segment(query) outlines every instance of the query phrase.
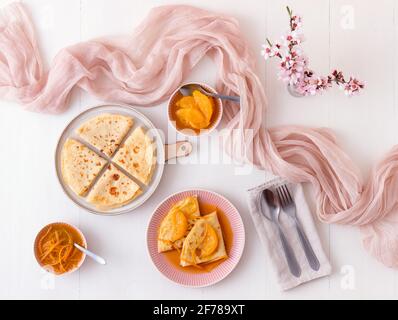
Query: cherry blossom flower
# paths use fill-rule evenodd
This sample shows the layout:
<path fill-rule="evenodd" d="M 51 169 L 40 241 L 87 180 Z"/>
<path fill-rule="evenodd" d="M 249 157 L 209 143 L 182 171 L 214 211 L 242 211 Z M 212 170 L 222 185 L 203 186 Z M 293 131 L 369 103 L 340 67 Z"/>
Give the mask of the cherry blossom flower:
<path fill-rule="evenodd" d="M 345 83 L 341 84 L 343 86 L 345 94 L 348 96 L 358 95 L 356 94 L 358 94 L 360 90 L 364 88 L 364 83 L 355 78 L 353 78 L 351 77 L 349 81 Z"/>
<path fill-rule="evenodd" d="M 295 15 L 291 17 L 291 29 L 293 30 L 300 29 L 302 26 L 302 17 L 297 15 Z"/>
<path fill-rule="evenodd" d="M 267 60 L 270 58 L 277 56 L 281 47 L 279 43 L 278 43 L 274 45 L 272 45 L 268 44 L 264 45 L 261 53 L 265 60 Z"/>
<path fill-rule="evenodd" d="M 299 95 L 306 96 L 313 96 L 321 93 L 329 89 L 335 84 L 339 86 L 344 91 L 347 96 L 357 95 L 365 86 L 363 82 L 351 76 L 347 82 L 342 72 L 334 69 L 331 74 L 327 76 L 318 76 L 308 67 L 309 63 L 308 59 L 303 53 L 299 46 L 305 39 L 301 29 L 302 27 L 302 19 L 299 15 L 294 15 L 291 9 L 287 6 L 287 10 L 290 18 L 290 31 L 282 37 L 281 41 L 274 44 L 267 38 L 267 44 L 263 46 L 262 54 L 266 60 L 272 58 L 277 57 L 281 60 L 279 66 L 278 78 L 295 90 Z"/>
<path fill-rule="evenodd" d="M 300 44 L 305 41 L 305 39 L 304 34 L 300 31 L 292 31 L 281 37 L 281 43 L 286 47 L 292 46 L 292 47 Z"/>

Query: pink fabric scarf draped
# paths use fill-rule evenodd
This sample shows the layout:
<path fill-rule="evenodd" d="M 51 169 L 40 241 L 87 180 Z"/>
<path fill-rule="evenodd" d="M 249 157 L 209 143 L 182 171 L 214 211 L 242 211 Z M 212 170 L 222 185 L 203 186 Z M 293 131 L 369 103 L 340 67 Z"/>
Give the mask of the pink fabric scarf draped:
<path fill-rule="evenodd" d="M 255 72 L 255 59 L 235 19 L 188 6 L 166 6 L 153 9 L 132 35 L 114 39 L 99 39 L 81 43 L 64 49 L 57 55 L 49 71 L 44 71 L 31 20 L 21 4 L 15 3 L 5 8 L 0 18 L 0 97 L 21 103 L 28 110 L 39 112 L 56 113 L 64 111 L 68 106 L 68 99 L 73 88 L 78 87 L 105 101 L 143 106 L 156 105 L 168 98 L 194 66 L 206 55 L 213 58 L 218 67 L 218 90 L 226 94 L 239 94 L 242 98 L 240 107 L 232 104 L 225 104 L 225 149 L 239 160 L 249 161 L 261 168 L 298 183 L 312 183 L 316 194 L 318 216 L 322 222 L 355 225 L 362 229 L 364 247 L 378 260 L 389 267 L 398 267 L 398 216 L 395 212 L 398 204 L 398 147 L 393 148 L 375 169 L 369 181 L 365 186 L 361 183 L 358 169 L 338 145 L 331 131 L 323 129 L 293 126 L 265 128 L 267 102 L 263 87 Z"/>

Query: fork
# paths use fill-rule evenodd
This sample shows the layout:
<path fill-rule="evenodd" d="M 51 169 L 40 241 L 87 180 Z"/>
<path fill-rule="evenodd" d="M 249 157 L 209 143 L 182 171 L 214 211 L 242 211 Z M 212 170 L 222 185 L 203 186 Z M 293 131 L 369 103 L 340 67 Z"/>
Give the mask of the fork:
<path fill-rule="evenodd" d="M 320 264 L 309 241 L 297 216 L 295 203 L 292 198 L 288 188 L 285 184 L 281 186 L 276 188 L 276 191 L 278 195 L 279 200 L 283 210 L 287 215 L 293 219 L 302 246 L 309 264 L 312 269 L 316 271 L 320 270 Z"/>

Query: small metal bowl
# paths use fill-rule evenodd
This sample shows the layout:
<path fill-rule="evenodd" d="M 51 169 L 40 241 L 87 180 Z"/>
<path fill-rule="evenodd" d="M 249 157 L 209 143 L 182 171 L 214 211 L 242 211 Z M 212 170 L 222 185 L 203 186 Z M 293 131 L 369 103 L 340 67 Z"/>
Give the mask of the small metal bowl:
<path fill-rule="evenodd" d="M 168 105 L 168 118 L 171 125 L 177 132 L 186 137 L 197 137 L 203 135 L 209 134 L 217 128 L 221 121 L 223 114 L 223 107 L 222 100 L 218 98 L 213 98 L 215 103 L 215 109 L 212 116 L 211 125 L 207 128 L 202 130 L 201 129 L 199 133 L 192 129 L 183 128 L 179 128 L 176 121 L 174 111 L 175 105 L 178 99 L 182 97 L 180 90 L 183 86 L 190 85 L 195 85 L 199 86 L 203 88 L 207 91 L 217 94 L 218 92 L 212 87 L 204 83 L 190 82 L 182 85 L 173 93 L 169 100 Z"/>

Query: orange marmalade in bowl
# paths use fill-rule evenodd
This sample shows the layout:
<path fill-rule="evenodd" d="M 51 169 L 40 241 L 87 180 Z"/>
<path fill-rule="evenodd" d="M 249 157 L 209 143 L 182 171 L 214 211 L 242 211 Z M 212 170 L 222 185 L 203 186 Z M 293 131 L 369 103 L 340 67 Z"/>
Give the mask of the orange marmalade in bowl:
<path fill-rule="evenodd" d="M 37 235 L 34 246 L 34 251 L 36 259 L 41 267 L 42 267 L 47 271 L 59 275 L 70 273 L 78 269 L 82 264 L 86 255 L 74 247 L 74 243 L 76 243 L 83 247 L 87 246 L 83 235 L 77 228 L 65 223 L 54 223 L 46 226 Z"/>
<path fill-rule="evenodd" d="M 198 135 L 205 131 L 209 132 L 219 124 L 222 116 L 222 111 L 221 100 L 213 98 L 204 94 L 198 90 L 193 90 L 192 95 L 188 96 L 184 96 L 178 91 L 176 91 L 170 100 L 169 107 L 169 119 L 176 130 L 185 135 L 193 136 Z M 205 86 L 206 89 L 215 93 L 215 90 L 209 87 Z"/>

